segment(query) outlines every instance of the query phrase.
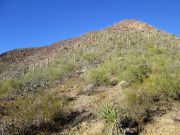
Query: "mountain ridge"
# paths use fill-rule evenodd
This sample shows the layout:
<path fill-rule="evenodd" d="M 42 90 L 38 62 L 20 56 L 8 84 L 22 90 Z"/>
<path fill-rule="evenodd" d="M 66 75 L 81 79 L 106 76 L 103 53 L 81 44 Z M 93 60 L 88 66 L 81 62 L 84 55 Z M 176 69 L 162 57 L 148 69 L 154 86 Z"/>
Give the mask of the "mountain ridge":
<path fill-rule="evenodd" d="M 39 49 L 43 49 L 48 48 L 48 49 L 52 48 L 58 44 L 63 44 L 65 42 L 73 40 L 71 41 L 75 42 L 79 42 L 75 40 L 77 40 L 82 37 L 88 34 L 92 34 L 93 33 L 102 31 L 106 30 L 110 30 L 114 29 L 123 30 L 123 28 L 127 28 L 125 30 L 129 29 L 130 28 L 137 30 L 149 30 L 151 31 L 156 30 L 160 31 L 158 29 L 142 21 L 134 19 L 125 19 L 112 25 L 105 28 L 104 28 L 97 30 L 84 33 L 81 35 L 76 37 L 70 38 L 63 40 L 61 40 L 51 44 L 52 45 L 43 46 L 39 47 L 27 48 L 20 48 L 8 51 L 0 54 L 0 58 L 2 59 L 7 55 L 13 54 L 16 55 L 16 51 L 18 55 L 21 51 L 23 56 L 26 50 L 27 52 L 27 53 L 32 51 L 36 49 L 39 50 Z M 176 36 L 176 37 L 180 39 L 180 37 Z"/>
<path fill-rule="evenodd" d="M 51 44 L 52 45 L 44 45 L 44 46 L 29 48 L 18 48 L 11 50 L 1 53 L 0 52 L 0 56 L 10 52 L 12 51 L 27 49 L 34 49 L 43 48 L 48 46 L 52 46 L 54 44 L 58 43 L 59 42 L 67 41 L 68 40 L 75 39 L 82 36 L 92 32 L 95 32 L 110 28 L 118 27 L 121 28 L 126 27 L 124 28 L 128 27 L 130 28 L 141 29 L 148 28 L 154 30 L 156 29 L 157 31 L 158 29 L 151 25 L 143 21 L 135 19 L 123 19 L 123 20 L 113 24 L 111 26 L 107 26 L 107 27 L 96 30 L 89 31 L 89 32 L 82 33 L 82 34 L 76 37 L 69 38 L 62 40 L 56 42 Z M 175 35 L 177 36 L 176 37 L 180 38 L 180 36 Z"/>

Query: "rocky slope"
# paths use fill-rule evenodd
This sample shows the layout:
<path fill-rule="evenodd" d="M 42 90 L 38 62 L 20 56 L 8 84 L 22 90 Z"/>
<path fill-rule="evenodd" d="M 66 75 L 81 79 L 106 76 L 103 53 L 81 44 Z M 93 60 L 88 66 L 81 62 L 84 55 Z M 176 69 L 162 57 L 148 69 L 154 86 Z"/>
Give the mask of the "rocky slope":
<path fill-rule="evenodd" d="M 160 134 L 167 135 L 176 135 L 180 133 L 180 121 L 179 123 L 180 119 L 180 106 L 179 101 L 178 103 L 174 103 L 172 110 L 170 110 L 170 111 L 166 108 L 163 109 L 166 110 L 165 114 L 164 114 L 160 116 L 156 116 L 151 123 L 147 124 L 144 129 L 144 131 L 140 134 L 145 135 L 162 135 Z"/>
<path fill-rule="evenodd" d="M 115 36 L 123 34 L 127 35 L 141 32 L 145 38 L 148 38 L 145 40 L 150 40 L 154 38 L 158 38 L 159 35 L 161 35 L 163 42 L 171 42 L 171 44 L 176 44 L 176 47 L 180 45 L 180 37 L 174 36 L 171 34 L 166 33 L 157 29 L 152 26 L 140 21 L 134 20 L 124 20 L 104 29 L 91 32 L 84 34 L 83 35 L 79 37 L 57 42 L 49 46 L 47 46 L 36 48 L 22 49 L 18 49 L 0 54 L 0 64 L 1 68 L 0 70 L 1 76 L 1 80 L 5 77 L 5 78 L 9 76 L 17 76 L 22 74 L 26 69 L 30 70 L 28 69 L 34 68 L 34 66 L 40 67 L 48 64 L 48 62 L 53 61 L 53 59 L 57 57 L 61 54 L 70 52 L 75 48 L 82 48 L 84 43 L 85 44 L 97 44 L 102 41 L 105 42 L 111 38 L 116 38 Z"/>

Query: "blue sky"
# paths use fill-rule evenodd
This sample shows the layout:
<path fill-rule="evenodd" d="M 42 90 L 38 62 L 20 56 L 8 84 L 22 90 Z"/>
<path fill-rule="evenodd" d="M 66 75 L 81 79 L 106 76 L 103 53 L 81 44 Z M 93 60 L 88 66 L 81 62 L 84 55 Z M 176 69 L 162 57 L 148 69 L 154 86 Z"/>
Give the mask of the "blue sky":
<path fill-rule="evenodd" d="M 48 45 L 57 41 L 77 36 L 82 34 L 82 33 L 98 29 L 103 28 L 121 20 L 128 18 L 132 19 L 136 19 L 144 21 L 156 27 L 177 35 L 180 35 L 180 0 L 0 0 L 0 53 L 17 48 L 37 47 L 38 46 Z"/>

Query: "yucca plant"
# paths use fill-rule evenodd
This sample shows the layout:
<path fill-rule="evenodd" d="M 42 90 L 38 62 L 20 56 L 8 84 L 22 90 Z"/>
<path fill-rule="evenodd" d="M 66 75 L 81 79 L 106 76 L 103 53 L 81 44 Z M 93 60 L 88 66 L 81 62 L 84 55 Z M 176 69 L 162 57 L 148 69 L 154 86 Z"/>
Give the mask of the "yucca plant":
<path fill-rule="evenodd" d="M 118 123 L 117 122 L 118 117 L 117 116 L 117 112 L 114 106 L 108 103 L 106 103 L 99 106 L 99 112 L 102 118 L 106 120 L 108 123 L 112 124 L 112 135 L 114 135 L 114 131 L 115 133 L 115 135 L 119 135 Z"/>

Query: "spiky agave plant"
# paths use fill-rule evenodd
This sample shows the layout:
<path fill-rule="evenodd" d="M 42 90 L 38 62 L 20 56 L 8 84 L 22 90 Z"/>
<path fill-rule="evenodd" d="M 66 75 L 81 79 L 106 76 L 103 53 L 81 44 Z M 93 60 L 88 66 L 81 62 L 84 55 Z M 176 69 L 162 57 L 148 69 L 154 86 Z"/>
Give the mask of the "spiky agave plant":
<path fill-rule="evenodd" d="M 114 134 L 114 130 L 115 131 L 115 135 L 119 135 L 119 132 L 117 120 L 118 119 L 117 114 L 116 108 L 112 105 L 108 103 L 106 103 L 99 106 L 99 112 L 102 118 L 106 120 L 108 122 L 112 124 L 112 135 Z"/>

